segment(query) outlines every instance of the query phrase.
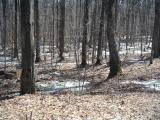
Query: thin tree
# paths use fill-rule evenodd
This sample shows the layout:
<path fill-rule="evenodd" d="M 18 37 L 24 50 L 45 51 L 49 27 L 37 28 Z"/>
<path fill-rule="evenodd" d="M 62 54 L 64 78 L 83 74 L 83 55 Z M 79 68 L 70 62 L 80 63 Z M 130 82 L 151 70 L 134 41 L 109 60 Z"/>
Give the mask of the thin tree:
<path fill-rule="evenodd" d="M 31 28 L 30 17 L 31 1 L 29 0 L 22 0 L 20 1 L 21 17 L 21 31 L 22 47 L 22 67 L 21 84 L 21 94 L 31 94 L 35 93 L 35 88 L 34 71 L 34 51 L 34 44 L 32 40 L 31 39 Z"/>
<path fill-rule="evenodd" d="M 6 44 L 5 46 L 6 42 L 6 31 L 7 33 L 6 28 L 6 10 L 7 4 L 7 0 L 2 0 L 2 5 L 3 11 L 2 9 L 3 13 L 3 25 L 2 23 L 3 26 L 2 31 L 3 29 L 2 40 L 2 47 L 4 51 Z"/>
<path fill-rule="evenodd" d="M 105 0 L 102 0 L 102 5 L 101 12 L 100 21 L 99 34 L 98 41 L 98 45 L 97 58 L 96 65 L 100 65 L 102 60 L 102 36 L 104 24 L 104 16 L 105 4 Z"/>
<path fill-rule="evenodd" d="M 40 52 L 40 44 L 39 29 L 39 10 L 38 6 L 39 8 L 39 4 L 38 0 L 34 0 L 34 18 L 35 24 L 34 29 L 35 29 L 34 33 L 34 37 L 36 42 L 36 57 L 35 62 L 40 62 L 41 61 Z"/>
<path fill-rule="evenodd" d="M 87 65 L 86 58 L 86 51 L 87 37 L 87 25 L 89 18 L 89 14 L 88 16 L 89 12 L 89 0 L 85 0 L 84 3 L 84 10 L 83 25 L 83 32 L 82 47 L 82 56 L 81 67 L 85 67 Z"/>
<path fill-rule="evenodd" d="M 2 0 L 3 14 L 3 25 L 2 32 L 3 30 L 2 37 L 2 48 L 4 51 L 5 61 L 4 72 L 6 72 L 6 42 L 7 38 L 6 40 L 7 34 L 7 28 L 6 30 L 7 24 L 7 23 L 6 19 L 7 21 L 6 10 L 8 2 L 8 0 Z"/>
<path fill-rule="evenodd" d="M 90 44 L 91 42 L 93 46 L 92 57 L 92 64 L 94 64 L 95 55 L 96 41 L 96 30 L 95 32 L 96 24 L 96 16 L 98 4 L 96 4 L 96 0 L 94 1 L 94 5 L 92 17 L 91 29 L 90 40 Z M 91 45 L 90 46 L 91 48 Z"/>
<path fill-rule="evenodd" d="M 15 24 L 14 29 L 14 58 L 18 58 L 18 50 L 17 46 L 18 42 L 17 41 L 17 14 L 18 6 L 17 8 L 18 2 L 19 1 L 15 0 L 15 16 L 14 14 L 15 19 L 15 23 L 14 26 Z"/>
<path fill-rule="evenodd" d="M 107 29 L 108 43 L 109 47 L 110 59 L 110 72 L 108 78 L 111 78 L 121 73 L 122 71 L 121 72 L 121 67 L 118 53 L 116 44 L 114 36 L 114 25 L 113 12 L 112 14 L 113 10 L 114 0 L 108 0 L 108 4 L 107 4 L 108 6 L 106 10 L 107 18 Z"/>
<path fill-rule="evenodd" d="M 59 41 L 59 36 L 58 38 L 59 34 L 59 0 L 56 0 L 56 45 L 57 49 L 59 45 L 58 39 Z"/>
<path fill-rule="evenodd" d="M 53 28 L 53 33 L 51 34 L 53 34 L 52 38 L 53 36 L 52 40 L 53 38 L 52 44 L 53 48 L 52 49 L 53 53 L 52 51 L 52 56 L 54 59 L 54 47 L 55 41 L 54 43 L 55 35 L 55 31 L 54 30 L 55 26 L 54 28 L 55 24 L 55 0 L 53 0 L 52 10 L 53 14 L 53 19 L 52 24 L 53 22 L 53 26 L 52 30 Z"/>
<path fill-rule="evenodd" d="M 126 13 L 127 11 L 126 16 L 126 49 L 128 52 L 128 48 L 129 36 L 129 32 L 130 24 L 129 26 L 130 22 L 130 12 L 131 14 L 130 3 L 132 1 L 127 0 L 126 3 L 127 7 L 126 8 Z"/>

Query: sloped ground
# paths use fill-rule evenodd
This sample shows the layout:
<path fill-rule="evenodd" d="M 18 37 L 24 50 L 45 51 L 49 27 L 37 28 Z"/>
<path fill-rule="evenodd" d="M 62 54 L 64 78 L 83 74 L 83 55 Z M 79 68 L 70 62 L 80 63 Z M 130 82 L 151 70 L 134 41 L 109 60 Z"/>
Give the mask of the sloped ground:
<path fill-rule="evenodd" d="M 159 93 L 144 91 L 143 86 L 131 84 L 121 84 L 122 82 L 136 80 L 149 80 L 153 78 L 159 79 L 160 73 L 160 59 L 155 60 L 153 65 L 150 65 L 142 63 L 137 63 L 129 65 L 125 64 L 123 67 L 123 75 L 107 81 L 92 89 L 85 94 L 74 94 L 70 92 L 63 93 L 58 95 L 42 95 L 37 93 L 36 95 L 28 95 L 15 97 L 14 99 L 4 100 L 0 101 L 0 120 L 160 120 L 160 95 Z M 85 70 L 81 69 L 77 70 L 74 65 L 68 64 L 64 64 L 58 71 L 64 74 L 58 78 L 54 77 L 54 80 L 57 79 L 61 80 L 70 79 L 86 80 L 92 83 L 96 83 L 106 79 L 108 73 L 109 68 L 104 65 L 99 66 L 95 67 L 90 67 Z"/>

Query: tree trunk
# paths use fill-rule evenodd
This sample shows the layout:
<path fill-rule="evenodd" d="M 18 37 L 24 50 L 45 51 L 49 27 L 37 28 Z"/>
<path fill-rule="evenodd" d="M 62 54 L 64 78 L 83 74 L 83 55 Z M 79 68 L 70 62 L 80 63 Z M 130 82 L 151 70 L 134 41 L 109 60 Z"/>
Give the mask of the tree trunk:
<path fill-rule="evenodd" d="M 130 22 L 130 10 L 127 10 L 126 21 L 126 50 L 128 54 L 128 47 L 129 37 L 130 39 L 129 34 L 129 30 L 130 24 L 129 26 Z"/>
<path fill-rule="evenodd" d="M 152 48 L 153 58 L 158 58 L 160 55 L 160 1 L 159 0 L 155 0 L 155 19 L 154 24 L 153 37 Z"/>
<path fill-rule="evenodd" d="M 83 32 L 82 47 L 82 58 L 81 67 L 85 67 L 87 65 L 86 58 L 86 51 L 87 37 L 87 25 L 89 17 L 88 13 L 89 15 L 89 0 L 85 0 L 84 3 L 84 11 L 83 26 Z"/>
<path fill-rule="evenodd" d="M 32 40 L 31 39 L 31 32 L 30 15 L 30 11 L 31 5 L 30 0 L 22 0 L 20 1 L 21 15 L 21 31 L 22 47 L 22 67 L 21 84 L 21 94 L 31 94 L 35 93 L 35 88 L 34 71 L 34 51 L 34 44 Z"/>
<path fill-rule="evenodd" d="M 65 0 L 60 0 L 60 15 L 59 30 L 59 50 L 60 54 L 59 52 L 60 61 L 64 60 L 64 55 L 63 57 L 64 49 L 64 40 L 65 26 Z"/>
<path fill-rule="evenodd" d="M 59 44 L 59 40 L 58 42 L 59 38 L 59 0 L 56 0 L 56 47 L 58 48 Z"/>
<path fill-rule="evenodd" d="M 40 54 L 40 43 L 39 30 L 39 10 L 38 6 L 39 6 L 38 0 L 34 0 L 34 20 L 35 24 L 34 29 L 35 29 L 34 33 L 34 37 L 36 42 L 36 57 L 35 62 L 40 62 L 41 61 Z"/>
<path fill-rule="evenodd" d="M 100 65 L 102 60 L 102 36 L 104 25 L 104 16 L 105 4 L 105 0 L 102 0 L 102 6 L 101 11 L 100 22 L 99 35 L 98 41 L 98 45 L 97 58 L 96 65 Z"/>
<path fill-rule="evenodd" d="M 53 9 L 52 7 L 53 17 L 53 26 L 52 30 L 53 28 L 53 34 L 52 32 L 53 36 L 52 40 L 53 38 L 52 43 L 52 48 L 53 46 L 52 51 L 53 51 L 52 54 L 53 59 L 54 57 L 54 49 L 55 39 L 54 41 L 55 37 L 54 27 L 55 29 L 54 24 L 55 26 L 55 12 L 54 14 L 55 10 L 55 0 L 53 0 L 53 6 L 52 4 Z"/>
<path fill-rule="evenodd" d="M 3 12 L 3 25 L 2 32 L 3 30 L 2 37 L 2 41 L 1 45 L 2 43 L 2 48 L 4 52 L 5 61 L 4 72 L 6 72 L 6 42 L 7 38 L 6 40 L 7 35 L 6 31 L 7 33 L 6 29 L 7 25 L 7 23 L 6 19 L 7 21 L 6 17 L 7 19 L 6 12 L 7 4 L 7 0 L 2 0 Z"/>
<path fill-rule="evenodd" d="M 2 39 L 2 44 L 1 42 L 3 50 L 5 50 L 6 44 L 6 12 L 7 0 L 2 0 L 3 14 L 3 22 L 2 27 L 3 25 L 2 32 L 3 30 Z"/>
<path fill-rule="evenodd" d="M 14 58 L 18 58 L 18 52 L 17 43 L 18 45 L 17 38 L 17 12 L 18 6 L 17 8 L 18 3 L 17 0 L 15 0 L 15 26 L 14 30 L 15 28 L 14 33 Z"/>
<path fill-rule="evenodd" d="M 96 37 L 95 32 L 96 34 L 95 30 L 96 26 L 96 17 L 97 7 L 96 0 L 94 2 L 94 8 L 92 17 L 91 30 L 90 41 L 91 45 L 90 46 L 94 45 L 93 46 L 92 57 L 92 64 L 94 64 L 95 56 L 96 40 Z"/>
<path fill-rule="evenodd" d="M 111 78 L 121 73 L 121 67 L 119 58 L 117 49 L 116 44 L 114 37 L 114 27 L 113 12 L 112 14 L 113 10 L 114 0 L 108 0 L 108 4 L 107 4 L 108 6 L 106 11 L 107 15 L 107 30 L 108 42 L 109 46 L 110 60 L 110 72 L 108 78 Z"/>

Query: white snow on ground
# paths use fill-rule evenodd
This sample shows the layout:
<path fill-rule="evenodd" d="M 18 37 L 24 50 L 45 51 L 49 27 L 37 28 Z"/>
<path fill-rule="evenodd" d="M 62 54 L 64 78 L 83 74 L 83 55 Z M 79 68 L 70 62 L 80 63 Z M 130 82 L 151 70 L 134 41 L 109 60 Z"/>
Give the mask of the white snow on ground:
<path fill-rule="evenodd" d="M 6 58 L 3 56 L 0 57 L 0 62 L 5 62 L 5 59 L 7 61 L 11 60 L 11 57 L 6 57 Z"/>
<path fill-rule="evenodd" d="M 152 90 L 159 92 L 160 90 L 160 80 L 158 79 L 151 79 L 153 80 L 142 81 L 144 80 L 139 80 L 129 81 L 121 82 L 121 84 L 124 84 L 122 85 L 127 84 L 128 84 L 132 83 L 136 85 L 142 85 L 143 86 L 145 90 L 154 91 Z"/>
<path fill-rule="evenodd" d="M 36 89 L 42 91 L 56 92 L 61 91 L 68 89 L 71 91 L 76 92 L 74 91 L 78 91 L 85 90 L 86 88 L 85 86 L 89 85 L 89 82 L 83 81 L 85 82 L 79 81 L 75 81 L 67 80 L 62 82 L 58 81 L 53 81 L 45 83 L 37 82 L 36 85 Z"/>
<path fill-rule="evenodd" d="M 160 80 L 158 80 L 152 79 L 154 80 L 144 81 L 133 81 L 132 83 L 139 85 L 144 85 L 142 86 L 146 87 L 146 89 L 151 90 L 160 91 Z"/>

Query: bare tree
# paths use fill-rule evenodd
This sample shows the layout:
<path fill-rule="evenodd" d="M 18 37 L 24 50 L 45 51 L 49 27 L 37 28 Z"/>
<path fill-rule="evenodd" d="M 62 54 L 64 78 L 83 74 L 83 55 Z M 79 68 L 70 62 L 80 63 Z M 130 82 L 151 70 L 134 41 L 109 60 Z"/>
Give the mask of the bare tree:
<path fill-rule="evenodd" d="M 160 1 L 159 0 L 155 0 L 155 19 L 154 24 L 153 37 L 152 48 L 153 58 L 158 58 L 160 55 Z"/>
<path fill-rule="evenodd" d="M 65 60 L 64 59 L 64 55 L 63 57 L 64 49 L 64 38 L 65 30 L 64 32 L 65 26 L 65 0 L 60 0 L 60 14 L 59 29 L 59 53 L 60 51 L 59 55 L 60 59 L 59 61 Z"/>
<path fill-rule="evenodd" d="M 55 29 L 54 31 L 55 27 L 54 28 L 55 24 L 55 0 L 53 0 L 52 10 L 53 14 L 53 28 L 51 29 L 53 29 L 52 33 L 53 31 L 52 35 L 53 34 L 52 38 L 53 36 L 52 40 L 53 38 L 52 43 L 53 49 L 52 47 L 53 54 L 52 52 L 52 57 L 54 57 L 54 47 L 55 41 L 54 43 L 55 35 Z"/>
<path fill-rule="evenodd" d="M 97 58 L 96 64 L 99 65 L 101 64 L 102 56 L 102 36 L 104 25 L 104 18 L 105 4 L 105 0 L 102 0 L 102 6 L 101 10 L 100 23 L 99 32 L 98 45 Z"/>
<path fill-rule="evenodd" d="M 3 25 L 2 32 L 3 30 L 2 37 L 2 41 L 1 45 L 2 43 L 2 48 L 4 51 L 5 61 L 4 72 L 6 72 L 6 44 L 7 40 L 6 42 L 7 38 L 6 40 L 7 34 L 7 27 L 6 29 L 7 25 L 7 16 L 6 11 L 8 0 L 2 0 L 3 14 Z"/>
<path fill-rule="evenodd" d="M 5 50 L 6 44 L 6 31 L 7 33 L 6 28 L 6 24 L 7 26 L 6 21 L 6 10 L 7 4 L 7 0 L 2 0 L 3 14 L 3 25 L 2 23 L 3 26 L 2 31 L 3 29 L 2 40 L 2 46 L 3 50 Z"/>
<path fill-rule="evenodd" d="M 30 19 L 31 1 L 29 0 L 22 0 L 20 1 L 21 15 L 21 31 L 22 47 L 22 67 L 21 84 L 21 94 L 30 94 L 35 93 L 35 88 L 34 71 L 34 51 L 34 44 L 31 38 L 31 26 Z"/>
<path fill-rule="evenodd" d="M 40 54 L 40 44 L 39 29 L 39 4 L 38 0 L 34 0 L 34 18 L 35 24 L 34 29 L 35 29 L 34 33 L 34 37 L 36 42 L 36 57 L 35 62 L 40 62 L 41 61 Z"/>
<path fill-rule="evenodd" d="M 115 40 L 114 35 L 114 27 L 113 12 L 112 14 L 113 10 L 114 0 L 108 0 L 108 4 L 107 4 L 108 6 L 106 10 L 107 18 L 107 30 L 108 42 L 109 46 L 110 60 L 110 72 L 108 78 L 111 78 L 121 73 L 121 67 L 119 58 L 117 49 Z"/>
<path fill-rule="evenodd" d="M 83 33 L 82 48 L 82 58 L 81 67 L 85 67 L 87 63 L 86 60 L 86 51 L 87 37 L 87 25 L 89 18 L 89 14 L 88 16 L 89 12 L 89 0 L 85 0 L 84 3 L 84 10 L 83 25 Z"/>
<path fill-rule="evenodd" d="M 14 33 L 14 58 L 18 58 L 18 52 L 17 43 L 18 45 L 17 38 L 17 14 L 18 6 L 17 8 L 18 2 L 19 1 L 15 0 L 15 25 L 14 30 L 15 28 Z"/>
<path fill-rule="evenodd" d="M 92 44 L 93 45 L 92 58 L 92 63 L 94 64 L 95 55 L 96 41 L 96 30 L 95 32 L 96 26 L 96 16 L 98 4 L 96 4 L 96 0 L 94 2 L 93 14 L 92 15 L 91 29 L 90 38 L 89 44 L 90 48 Z"/>

